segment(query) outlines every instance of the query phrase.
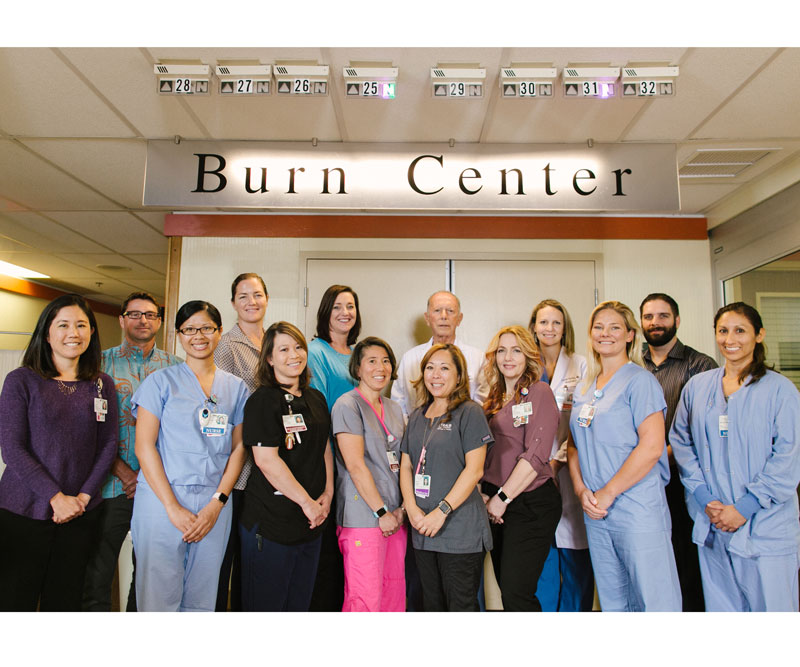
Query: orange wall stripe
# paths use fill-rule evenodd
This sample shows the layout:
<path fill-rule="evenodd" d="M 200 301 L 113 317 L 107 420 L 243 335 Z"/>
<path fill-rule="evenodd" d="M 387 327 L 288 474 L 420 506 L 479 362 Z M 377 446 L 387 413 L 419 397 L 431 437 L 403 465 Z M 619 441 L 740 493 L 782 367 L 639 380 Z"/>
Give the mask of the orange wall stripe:
<path fill-rule="evenodd" d="M 454 238 L 477 239 L 557 239 L 704 240 L 708 239 L 706 218 L 566 216 L 561 217 L 533 216 L 428 216 L 385 215 L 312 215 L 166 214 L 164 232 L 166 236 L 205 237 L 320 237 L 347 238 Z"/>
<path fill-rule="evenodd" d="M 68 293 L 68 292 L 44 285 L 3 275 L 0 275 L 0 289 L 15 293 L 44 299 L 48 301 Z M 119 306 L 116 306 L 93 300 L 87 299 L 87 302 L 94 312 L 102 313 L 108 315 L 115 316 L 119 316 Z"/>

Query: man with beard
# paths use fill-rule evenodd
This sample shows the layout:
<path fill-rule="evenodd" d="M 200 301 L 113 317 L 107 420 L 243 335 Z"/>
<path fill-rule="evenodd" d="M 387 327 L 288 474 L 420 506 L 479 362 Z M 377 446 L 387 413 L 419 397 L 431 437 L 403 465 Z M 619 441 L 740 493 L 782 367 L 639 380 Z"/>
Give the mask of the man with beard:
<path fill-rule="evenodd" d="M 655 377 L 661 385 L 667 405 L 666 430 L 668 436 L 682 388 L 693 375 L 718 367 L 714 359 L 682 343 L 676 336 L 680 321 L 678 305 L 672 297 L 663 293 L 651 293 L 645 297 L 640 306 L 640 321 L 647 344 L 643 357 L 645 366 Z M 691 540 L 693 524 L 686 508 L 683 487 L 670 445 L 667 443 L 670 467 L 670 480 L 665 490 L 672 521 L 672 541 L 682 594 L 684 611 L 705 611 L 697 549 Z"/>

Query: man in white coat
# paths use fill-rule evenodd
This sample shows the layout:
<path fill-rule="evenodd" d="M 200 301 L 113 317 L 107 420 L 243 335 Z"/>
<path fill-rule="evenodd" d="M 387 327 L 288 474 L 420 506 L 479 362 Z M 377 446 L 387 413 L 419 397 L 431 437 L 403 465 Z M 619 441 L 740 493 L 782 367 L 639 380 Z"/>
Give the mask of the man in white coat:
<path fill-rule="evenodd" d="M 392 387 L 391 398 L 400 402 L 405 418 L 416 408 L 416 395 L 412 384 L 420 375 L 420 364 L 425 354 L 434 344 L 443 343 L 455 344 L 462 351 L 467 363 L 471 397 L 479 402 L 479 375 L 484 359 L 484 353 L 477 348 L 467 345 L 455 333 L 463 318 L 458 298 L 449 291 L 439 291 L 430 296 L 424 316 L 426 322 L 433 332 L 430 340 L 407 351 L 400 361 L 397 372 L 398 376 Z"/>

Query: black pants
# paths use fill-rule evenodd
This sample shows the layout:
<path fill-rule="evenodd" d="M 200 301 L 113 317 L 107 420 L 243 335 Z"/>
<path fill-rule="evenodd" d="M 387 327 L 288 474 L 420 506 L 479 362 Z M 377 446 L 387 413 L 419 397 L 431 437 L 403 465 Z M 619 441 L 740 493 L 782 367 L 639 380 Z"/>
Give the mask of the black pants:
<path fill-rule="evenodd" d="M 338 543 L 336 532 L 336 523 L 334 519 L 336 515 L 336 500 L 335 495 L 331 505 L 330 518 L 323 529 L 322 540 L 317 573 L 309 611 L 341 612 L 344 601 L 344 573 L 343 558 Z"/>
<path fill-rule="evenodd" d="M 685 490 L 681 482 L 677 467 L 670 467 L 671 478 L 665 489 L 666 498 L 672 521 L 672 529 L 671 538 L 682 597 L 682 611 L 705 611 L 705 606 L 697 547 L 692 541 L 693 522 L 686 507 L 685 496 Z"/>
<path fill-rule="evenodd" d="M 424 611 L 480 611 L 477 597 L 485 555 L 483 551 L 476 553 L 458 554 L 444 553 L 413 549 L 422 589 Z"/>
<path fill-rule="evenodd" d="M 92 547 L 86 571 L 82 607 L 84 611 L 97 611 L 106 612 L 111 611 L 112 601 L 112 587 L 121 547 L 129 530 L 134 501 L 123 495 L 105 499 L 98 508 L 99 516 L 97 535 Z M 120 607 L 124 607 L 128 611 L 136 611 L 135 592 L 135 575 L 132 581 L 127 599 L 120 599 Z"/>
<path fill-rule="evenodd" d="M 100 515 L 100 508 L 96 508 L 64 524 L 57 524 L 50 520 L 35 520 L 0 509 L 0 607 L 0 611 L 34 611 L 38 608 L 42 611 L 80 611 L 84 587 L 84 578 L 92 543 L 95 538 Z"/>
<path fill-rule="evenodd" d="M 229 586 L 230 588 L 230 611 L 242 611 L 241 560 L 241 541 L 238 528 L 240 521 L 241 511 L 244 500 L 244 490 L 234 489 L 229 500 L 232 504 L 232 515 L 231 530 L 220 572 L 215 612 L 223 612 L 228 610 Z"/>
<path fill-rule="evenodd" d="M 535 490 L 518 495 L 508 506 L 504 514 L 502 524 L 491 524 L 494 545 L 491 553 L 494 572 L 501 591 L 504 611 L 541 611 L 541 605 L 536 596 L 537 585 L 561 516 L 562 506 L 560 493 L 551 479 Z M 484 484 L 484 492 L 492 496 L 498 489 L 492 485 Z"/>

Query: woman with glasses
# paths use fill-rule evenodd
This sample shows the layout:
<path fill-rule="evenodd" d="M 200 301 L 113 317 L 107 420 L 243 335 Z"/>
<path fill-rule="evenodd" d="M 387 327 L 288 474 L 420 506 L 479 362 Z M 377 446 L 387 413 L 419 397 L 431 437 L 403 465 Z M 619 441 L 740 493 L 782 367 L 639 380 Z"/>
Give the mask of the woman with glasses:
<path fill-rule="evenodd" d="M 220 314 L 212 304 L 204 301 L 189 301 L 176 314 L 175 325 L 187 362 L 155 372 L 147 377 L 132 398 L 132 412 L 137 421 L 135 450 L 141 469 L 135 498 L 131 530 L 137 562 L 136 589 L 137 603 L 139 611 L 214 611 L 219 573 L 231 525 L 231 508 L 226 502 L 243 465 L 242 428 L 244 406 L 249 392 L 242 380 L 216 367 L 213 355 L 222 331 Z"/>

